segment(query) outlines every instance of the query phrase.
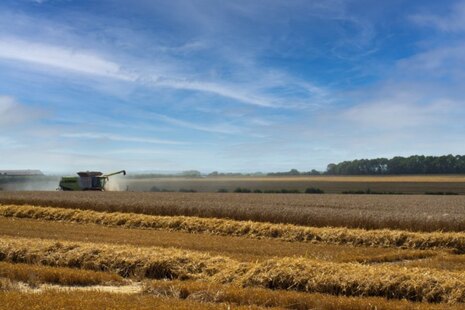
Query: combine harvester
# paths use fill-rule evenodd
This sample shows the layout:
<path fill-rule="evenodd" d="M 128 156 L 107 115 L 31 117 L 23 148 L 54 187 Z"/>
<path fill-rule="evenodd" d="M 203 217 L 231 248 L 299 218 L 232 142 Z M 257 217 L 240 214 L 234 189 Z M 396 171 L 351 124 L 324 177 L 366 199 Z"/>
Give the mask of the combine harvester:
<path fill-rule="evenodd" d="M 120 171 L 103 175 L 103 173 L 94 171 L 79 172 L 77 173 L 79 177 L 62 177 L 59 184 L 59 190 L 66 191 L 105 191 L 105 184 L 109 181 L 109 177 L 119 174 L 127 175 L 125 170 Z"/>

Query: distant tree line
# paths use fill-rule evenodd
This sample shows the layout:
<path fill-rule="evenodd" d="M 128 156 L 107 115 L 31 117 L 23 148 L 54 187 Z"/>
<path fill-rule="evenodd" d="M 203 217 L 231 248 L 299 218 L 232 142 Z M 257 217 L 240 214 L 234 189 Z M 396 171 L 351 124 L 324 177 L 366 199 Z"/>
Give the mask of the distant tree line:
<path fill-rule="evenodd" d="M 389 175 L 412 174 L 465 174 L 465 155 L 424 156 L 420 155 L 413 155 L 415 156 L 403 157 L 398 156 L 390 159 L 385 158 L 367 159 L 361 159 L 349 161 L 344 161 L 337 164 L 332 163 L 328 165 L 325 174 L 330 175 Z"/>
<path fill-rule="evenodd" d="M 465 155 L 455 155 L 433 156 L 413 155 L 415 156 L 403 157 L 399 156 L 391 158 L 360 159 L 349 161 L 344 161 L 336 164 L 332 163 L 328 165 L 326 171 L 318 171 L 314 169 L 307 171 L 300 171 L 296 169 L 292 169 L 284 172 L 272 172 L 268 173 L 256 172 L 250 173 L 222 172 L 214 171 L 208 174 L 203 174 L 199 171 L 195 170 L 184 171 L 179 173 L 169 174 L 144 174 L 129 176 L 134 178 L 165 177 L 190 177 L 194 178 L 207 177 L 229 177 L 252 176 L 258 177 L 263 176 L 301 176 L 324 175 L 383 175 L 446 174 L 465 174 Z"/>
<path fill-rule="evenodd" d="M 308 175 L 321 175 L 322 173 L 314 169 L 310 170 L 312 171 L 305 172 L 301 172 L 296 169 L 291 169 L 290 171 L 284 172 L 273 172 L 266 174 L 269 176 L 296 176 L 303 175 L 301 176 Z"/>
<path fill-rule="evenodd" d="M 222 172 L 214 171 L 209 174 L 208 175 L 208 176 L 213 177 L 227 177 L 244 176 L 264 176 L 265 174 L 261 172 L 245 173 L 227 172 Z"/>

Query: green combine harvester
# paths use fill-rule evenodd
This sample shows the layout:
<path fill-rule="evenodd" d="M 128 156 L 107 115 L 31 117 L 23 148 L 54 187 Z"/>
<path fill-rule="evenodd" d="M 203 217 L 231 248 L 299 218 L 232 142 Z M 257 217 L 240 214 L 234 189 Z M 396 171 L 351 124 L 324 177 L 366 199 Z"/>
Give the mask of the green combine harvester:
<path fill-rule="evenodd" d="M 60 190 L 67 191 L 104 191 L 106 182 L 109 180 L 109 177 L 119 174 L 127 175 L 125 170 L 120 171 L 103 175 L 103 173 L 101 172 L 94 171 L 78 172 L 78 177 L 62 177 L 59 184 Z"/>

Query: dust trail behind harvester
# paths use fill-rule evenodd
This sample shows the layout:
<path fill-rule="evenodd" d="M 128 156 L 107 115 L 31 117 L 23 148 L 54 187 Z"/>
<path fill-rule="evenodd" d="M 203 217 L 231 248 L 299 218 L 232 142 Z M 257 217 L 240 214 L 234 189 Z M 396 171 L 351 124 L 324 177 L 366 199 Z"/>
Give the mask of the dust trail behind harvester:
<path fill-rule="evenodd" d="M 59 177 L 39 177 L 41 178 L 33 177 L 35 178 L 30 178 L 12 179 L 14 178 L 7 179 L 3 179 L 0 185 L 0 190 L 7 191 L 54 191 L 58 188 Z"/>
<path fill-rule="evenodd" d="M 113 176 L 106 182 L 105 187 L 105 191 L 127 191 L 128 189 L 128 184 L 127 180 L 122 176 L 124 175 L 116 175 L 114 176 Z"/>

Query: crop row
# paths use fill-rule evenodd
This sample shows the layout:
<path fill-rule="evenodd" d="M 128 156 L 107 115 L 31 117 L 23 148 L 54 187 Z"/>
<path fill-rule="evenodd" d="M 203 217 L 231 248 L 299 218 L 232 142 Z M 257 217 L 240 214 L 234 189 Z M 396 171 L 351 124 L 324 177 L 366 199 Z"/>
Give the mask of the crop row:
<path fill-rule="evenodd" d="M 364 265 L 352 263 L 334 263 L 298 258 L 290 258 L 272 259 L 257 263 L 241 263 L 228 258 L 169 248 L 140 248 L 124 246 L 70 242 L 57 242 L 42 240 L 3 237 L 0 241 L 0 259 L 8 262 L 23 263 L 38 263 L 51 266 L 80 268 L 90 270 L 115 272 L 126 277 L 132 276 L 157 279 L 206 280 L 216 283 L 230 283 L 243 287 L 258 287 L 351 296 L 375 296 L 416 301 L 456 303 L 465 303 L 465 278 L 463 272 L 448 272 L 418 268 L 405 268 L 396 266 Z"/>
<path fill-rule="evenodd" d="M 39 294 L 33 294 L 16 290 L 9 290 L 11 291 L 0 292 L 0 310 L 21 310 L 26 309 L 31 310 L 54 309 L 79 310 L 90 310 L 101 309 L 124 310 L 130 309 L 147 310 L 170 310 L 174 309 L 181 310 L 213 310 L 222 309 L 227 310 L 231 309 L 230 305 L 224 304 L 203 303 L 187 300 L 181 300 L 173 298 L 160 297 L 144 294 L 123 294 L 95 291 L 87 291 L 84 296 L 83 293 L 78 291 L 66 291 L 48 290 Z M 234 308 L 238 310 L 263 310 L 264 308 L 253 306 L 239 306 Z"/>
<path fill-rule="evenodd" d="M 268 308 L 277 307 L 286 309 L 307 310 L 315 309 L 336 310 L 359 310 L 363 309 L 370 310 L 424 310 L 422 309 L 435 310 L 458 309 L 463 305 L 459 304 L 438 304 L 411 302 L 404 300 L 387 299 L 378 297 L 355 297 L 339 296 L 317 293 L 298 292 L 286 290 L 272 290 L 252 287 L 244 288 L 233 285 L 224 285 L 213 283 L 197 281 L 176 281 L 153 280 L 144 282 L 143 292 L 147 294 L 151 294 L 160 297 L 199 301 L 205 303 L 225 303 L 243 306 L 253 306 L 255 305 Z"/>
<path fill-rule="evenodd" d="M 13 281 L 19 281 L 24 282 L 32 286 L 36 286 L 39 284 L 44 283 L 64 285 L 69 285 L 86 286 L 100 284 L 110 284 L 117 285 L 122 283 L 123 279 L 119 276 L 115 274 L 109 273 L 86 270 L 78 270 L 67 268 L 61 268 L 47 267 L 35 265 L 23 264 L 13 264 L 4 262 L 0 262 L 0 278 L 6 278 Z"/>
<path fill-rule="evenodd" d="M 158 216 L 113 212 L 113 213 L 55 208 L 28 206 L 0 205 L 0 216 L 8 217 L 27 218 L 56 221 L 64 221 L 80 223 L 93 223 L 108 226 L 117 226 L 131 228 L 160 229 L 193 233 L 201 233 L 231 236 L 241 236 L 253 238 L 269 238 L 289 241 L 312 242 L 319 242 L 335 244 L 348 244 L 358 246 L 385 247 L 420 249 L 427 249 L 440 248 L 453 249 L 458 253 L 465 253 L 465 233 L 423 232 L 413 232 L 390 230 L 371 230 L 324 227 L 325 228 L 299 226 L 287 224 L 276 224 L 245 221 L 238 221 L 223 219 L 212 219 L 178 216 Z"/>
<path fill-rule="evenodd" d="M 84 299 L 81 291 L 72 291 L 47 290 L 39 294 L 33 294 L 16 290 L 2 292 L 0 287 L 0 309 L 10 310 L 25 309 L 52 309 L 87 310 L 101 309 L 124 310 L 128 309 L 149 310 L 155 309 L 160 310 L 215 310 L 219 309 L 256 310 L 294 309 L 299 310 L 321 309 L 328 310 L 454 310 L 464 309 L 460 304 L 447 304 L 415 303 L 402 300 L 387 300 L 383 298 L 369 297 L 353 297 L 337 296 L 315 293 L 311 294 L 279 291 L 275 292 L 261 289 L 226 290 L 222 289 L 215 292 L 213 288 L 208 290 L 194 291 L 190 287 L 186 290 L 186 285 L 182 285 L 182 291 L 188 294 L 186 298 L 172 297 L 171 293 L 160 290 L 160 294 L 123 294 L 95 291 L 87 291 Z M 174 294 L 179 286 L 175 284 L 172 289 Z M 214 293 L 213 300 L 209 301 L 209 293 Z M 165 285 L 171 285 L 169 281 L 165 281 Z M 268 306 L 277 304 L 278 308 Z"/>
<path fill-rule="evenodd" d="M 107 293 L 96 290 L 86 290 L 86 299 L 81 298 L 83 293 L 68 286 L 65 290 L 58 290 L 50 288 L 32 294 L 21 290 L 18 284 L 5 278 L 0 278 L 0 309 L 37 309 L 59 308 L 66 309 L 129 309 L 179 309 L 230 309 L 232 305 L 234 309 L 276 309 L 273 307 L 301 310 L 319 309 L 332 310 L 358 310 L 362 309 L 393 310 L 451 310 L 462 309 L 460 304 L 438 304 L 411 302 L 404 300 L 396 300 L 377 297 L 356 297 L 338 296 L 326 294 L 278 290 L 271 290 L 259 288 L 243 288 L 233 285 L 225 285 L 196 281 L 170 281 L 162 280 L 146 281 L 142 294 Z"/>
<path fill-rule="evenodd" d="M 388 228 L 415 231 L 465 231 L 465 196 L 364 195 L 309 195 L 289 194 L 285 195 L 273 194 L 262 195 L 252 194 L 210 193 L 146 193 L 122 192 L 0 192 L 0 204 L 23 204 L 102 211 L 139 213 L 143 214 L 172 216 L 177 215 L 194 216 L 206 218 L 226 218 L 238 220 L 249 220 L 257 222 L 283 223 L 319 227 L 331 226 L 370 229 Z"/>
<path fill-rule="evenodd" d="M 338 262 L 359 262 L 364 264 L 412 262 L 419 261 L 423 262 L 422 266 L 430 268 L 440 268 L 445 267 L 457 270 L 461 265 L 454 260 L 449 265 L 442 262 L 450 257 L 461 258 L 465 261 L 465 255 L 458 255 L 451 253 L 440 254 L 451 251 L 433 250 L 419 250 L 392 248 L 368 247 L 358 247 L 347 245 L 339 245 L 324 243 L 302 242 L 284 242 L 278 239 L 261 239 L 207 234 L 187 233 L 178 231 L 147 229 L 129 229 L 122 227 L 108 227 L 103 225 L 70 223 L 65 221 L 48 221 L 13 218 L 5 218 L 0 216 L 0 235 L 13 236 L 27 238 L 38 238 L 85 242 L 123 244 L 146 247 L 165 247 L 169 246 L 192 251 L 207 252 L 214 255 L 226 256 L 241 261 L 262 261 L 274 257 L 303 257 Z M 429 259 L 441 255 L 441 259 L 435 260 L 428 264 Z"/>

